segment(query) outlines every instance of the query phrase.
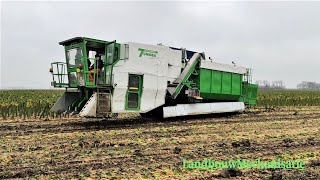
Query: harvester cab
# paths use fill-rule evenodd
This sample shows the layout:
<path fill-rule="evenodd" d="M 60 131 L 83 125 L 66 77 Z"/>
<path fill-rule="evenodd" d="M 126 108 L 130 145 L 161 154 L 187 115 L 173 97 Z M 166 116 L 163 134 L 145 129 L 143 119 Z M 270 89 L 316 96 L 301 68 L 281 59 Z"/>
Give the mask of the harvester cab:
<path fill-rule="evenodd" d="M 243 111 L 246 106 L 256 104 L 257 90 L 257 85 L 251 82 L 252 73 L 250 69 L 235 64 L 229 65 L 206 60 L 206 54 L 181 48 L 166 46 L 161 44 L 153 45 L 131 42 L 121 44 L 114 41 L 106 41 L 82 37 L 77 37 L 58 43 L 64 47 L 66 62 L 52 62 L 50 70 L 53 77 L 52 86 L 59 88 L 66 88 L 66 93 L 52 106 L 51 111 L 78 114 L 83 117 L 108 117 L 118 113 L 136 112 L 144 116 L 154 116 L 169 117 L 202 114 Z"/>
<path fill-rule="evenodd" d="M 81 110 L 92 95 L 98 88 L 102 89 L 106 92 L 110 92 L 112 88 L 111 87 L 112 76 L 111 75 L 113 63 L 117 61 L 119 56 L 119 45 L 114 41 L 109 42 L 95 39 L 81 37 L 77 37 L 58 43 L 63 46 L 64 46 L 66 62 L 55 62 L 51 63 L 50 73 L 51 71 L 53 78 L 51 85 L 58 88 L 66 88 L 66 92 L 51 109 L 51 111 L 58 112 L 57 111 L 76 114 Z"/>
<path fill-rule="evenodd" d="M 109 42 L 98 40 L 86 38 L 82 38 L 78 37 L 61 42 L 59 44 L 64 46 L 65 49 L 66 63 L 62 62 L 54 62 L 50 65 L 53 72 L 53 79 L 52 86 L 57 87 L 68 87 L 73 88 L 86 87 L 109 86 L 111 81 L 110 76 L 112 63 L 118 59 L 118 53 L 115 41 Z M 93 71 L 98 68 L 97 66 L 98 62 L 97 61 L 96 56 L 99 56 L 103 62 L 104 66 L 101 68 L 101 72 Z M 102 76 L 106 73 L 109 73 L 109 76 Z M 94 80 L 90 79 L 91 75 Z"/>

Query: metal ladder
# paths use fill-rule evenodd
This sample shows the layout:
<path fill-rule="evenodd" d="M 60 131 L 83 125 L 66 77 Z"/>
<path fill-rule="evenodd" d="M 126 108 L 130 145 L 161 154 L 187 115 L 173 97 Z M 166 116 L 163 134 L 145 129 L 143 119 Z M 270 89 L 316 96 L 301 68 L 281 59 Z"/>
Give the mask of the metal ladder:
<path fill-rule="evenodd" d="M 96 113 L 97 117 L 109 117 L 111 114 L 111 98 L 110 93 L 107 92 L 101 89 L 97 89 L 97 104 Z"/>

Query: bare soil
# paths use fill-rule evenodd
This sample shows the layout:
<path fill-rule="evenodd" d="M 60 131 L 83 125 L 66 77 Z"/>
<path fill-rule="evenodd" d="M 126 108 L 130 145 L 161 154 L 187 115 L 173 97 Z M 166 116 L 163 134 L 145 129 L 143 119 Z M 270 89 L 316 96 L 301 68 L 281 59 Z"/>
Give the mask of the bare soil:
<path fill-rule="evenodd" d="M 23 178 L 57 179 L 84 178 L 89 177 L 94 179 L 103 178 L 120 179 L 124 178 L 133 179 L 211 179 L 220 178 L 243 179 L 320 179 L 320 107 L 302 107 L 298 108 L 256 109 L 239 114 L 193 116 L 189 117 L 165 119 L 148 119 L 139 117 L 114 119 L 83 119 L 77 118 L 45 120 L 0 120 L 0 179 Z M 266 160 L 294 160 L 299 159 L 306 162 L 305 169 L 226 169 L 222 170 L 212 169 L 183 169 L 182 164 L 182 159 L 191 160 L 203 160 L 205 157 L 214 160 L 227 160 L 240 159 L 253 160 L 257 159 Z"/>

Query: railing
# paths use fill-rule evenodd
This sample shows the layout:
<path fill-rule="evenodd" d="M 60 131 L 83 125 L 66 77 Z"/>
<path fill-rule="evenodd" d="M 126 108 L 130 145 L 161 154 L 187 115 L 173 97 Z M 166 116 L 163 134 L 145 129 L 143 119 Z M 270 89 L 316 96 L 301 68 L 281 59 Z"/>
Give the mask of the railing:
<path fill-rule="evenodd" d="M 93 63 L 92 65 L 93 69 L 89 70 L 90 67 L 84 68 L 83 66 L 80 70 L 78 66 L 77 69 L 79 70 L 73 70 L 68 72 L 67 63 L 61 62 L 55 62 L 51 63 L 52 74 L 53 78 L 51 85 L 55 87 L 69 87 L 69 83 L 71 85 L 78 85 L 82 86 L 93 87 L 106 86 L 111 84 L 111 69 L 109 63 L 107 66 L 104 61 L 104 65 L 102 69 L 97 70 L 98 68 L 97 60 L 94 58 L 87 58 L 87 61 L 92 61 Z M 75 66 L 74 65 L 73 69 L 77 67 Z M 81 60 L 81 62 L 85 62 L 83 61 Z M 70 74 L 68 77 L 68 73 Z"/>
<path fill-rule="evenodd" d="M 95 87 L 110 85 L 111 84 L 110 79 L 111 81 L 111 70 L 109 67 L 110 65 L 105 62 L 103 68 L 98 70 L 97 64 L 97 60 L 94 58 L 87 58 L 87 62 L 89 60 L 93 60 L 93 69 L 89 70 L 90 67 L 88 67 L 88 69 L 83 70 L 84 75 L 87 77 L 86 85 L 88 86 Z"/>
<path fill-rule="evenodd" d="M 97 60 L 94 58 L 87 58 L 87 61 L 93 60 L 93 69 L 89 70 L 90 67 L 87 67 L 89 68 L 82 71 L 87 79 L 86 84 L 88 86 L 94 87 L 99 85 L 103 85 L 105 81 L 104 78 L 105 78 L 103 70 L 104 68 L 98 70 L 97 65 Z"/>
<path fill-rule="evenodd" d="M 51 62 L 52 74 L 53 78 L 53 82 L 51 84 L 52 86 L 57 87 L 67 87 L 69 86 L 68 79 L 67 67 L 66 63 L 62 62 L 53 62 L 52 64 Z"/>
<path fill-rule="evenodd" d="M 251 68 L 247 68 L 247 70 L 246 74 L 244 74 L 243 78 L 243 82 L 245 82 L 249 84 L 253 83 L 252 82 L 252 69 Z"/>

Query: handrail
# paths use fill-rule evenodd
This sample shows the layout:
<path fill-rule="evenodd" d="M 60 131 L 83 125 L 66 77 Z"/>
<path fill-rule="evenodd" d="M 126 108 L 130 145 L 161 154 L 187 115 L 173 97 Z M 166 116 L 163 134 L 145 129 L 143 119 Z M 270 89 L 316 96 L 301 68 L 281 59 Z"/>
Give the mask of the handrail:
<path fill-rule="evenodd" d="M 106 82 L 106 75 L 107 69 L 106 67 L 111 65 L 113 64 L 107 65 L 104 58 L 103 62 L 104 64 L 102 70 L 98 72 L 98 64 L 96 58 L 90 58 L 80 57 L 82 58 L 78 58 L 78 62 L 73 65 L 69 65 L 68 63 L 64 62 L 55 62 L 51 63 L 51 65 L 52 69 L 56 71 L 52 72 L 53 80 L 56 83 L 52 85 L 55 87 L 68 87 L 70 82 L 69 81 L 69 73 L 70 69 L 74 69 L 79 68 L 78 64 L 82 64 L 86 63 L 88 67 L 81 69 L 81 71 L 75 71 L 78 82 L 80 76 L 84 77 L 86 86 L 98 87 L 108 85 L 112 82 Z M 93 61 L 93 63 L 90 67 L 87 63 L 87 61 Z M 101 84 L 99 81 L 100 78 L 103 78 Z M 81 75 L 79 76 L 79 73 L 84 73 Z M 93 67 L 92 70 L 88 68 Z M 86 84 L 90 82 L 92 84 Z M 102 71 L 104 68 L 103 73 Z"/>
<path fill-rule="evenodd" d="M 64 79 L 67 75 L 68 77 L 66 66 L 68 65 L 64 62 L 53 62 L 52 64 L 51 62 L 51 67 L 53 71 L 55 70 L 58 72 L 52 72 L 53 80 L 53 84 L 51 84 L 55 87 L 67 87 L 69 84 L 66 82 L 64 82 Z M 52 67 L 56 66 L 56 69 Z M 57 76 L 57 79 L 55 79 L 55 76 Z"/>
<path fill-rule="evenodd" d="M 89 60 L 93 60 L 93 69 L 89 70 L 90 67 L 89 66 L 87 71 L 86 69 L 82 71 L 85 75 L 85 76 L 89 78 L 88 75 L 92 74 L 94 86 L 98 87 L 102 85 L 102 86 L 106 85 L 110 85 L 111 81 L 110 83 L 106 83 L 106 76 L 107 68 L 105 67 L 112 65 L 112 62 L 111 64 L 107 64 L 104 59 L 103 62 L 103 67 L 102 66 L 101 71 L 99 74 L 97 70 L 98 68 L 97 60 L 94 58 L 86 58 L 87 62 Z M 99 76 L 102 76 L 103 80 L 102 78 L 103 82 L 101 83 L 99 83 Z M 103 69 L 103 72 L 102 70 Z M 95 71 L 92 71 L 93 70 Z M 102 73 L 104 74 L 101 74 Z"/>

